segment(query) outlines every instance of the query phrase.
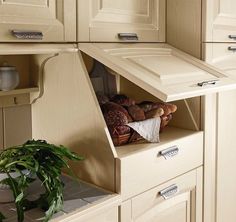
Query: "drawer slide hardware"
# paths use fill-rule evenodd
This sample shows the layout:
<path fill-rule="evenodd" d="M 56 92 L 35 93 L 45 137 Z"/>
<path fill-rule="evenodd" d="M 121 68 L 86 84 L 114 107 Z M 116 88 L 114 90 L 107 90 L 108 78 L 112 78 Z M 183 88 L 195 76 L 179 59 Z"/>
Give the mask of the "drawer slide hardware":
<path fill-rule="evenodd" d="M 228 37 L 231 39 L 236 40 L 236 35 L 229 35 Z"/>
<path fill-rule="evenodd" d="M 40 31 L 28 31 L 16 30 L 12 30 L 12 35 L 18 39 L 27 40 L 42 40 L 43 38 L 43 33 Z"/>
<path fill-rule="evenodd" d="M 164 150 L 160 151 L 160 155 L 164 157 L 166 160 L 171 158 L 177 155 L 178 155 L 179 151 L 179 148 L 177 146 L 173 146 L 173 147 L 168 148 Z"/>
<path fill-rule="evenodd" d="M 211 80 L 209 81 L 204 81 L 197 84 L 197 85 L 201 87 L 209 85 L 216 85 L 216 83 L 220 80 Z"/>
<path fill-rule="evenodd" d="M 138 35 L 135 33 L 118 33 L 118 37 L 120 40 L 127 41 L 138 41 Z"/>
<path fill-rule="evenodd" d="M 175 185 L 172 185 L 160 191 L 159 194 L 166 200 L 174 196 L 178 193 L 179 189 L 178 191 L 178 186 L 174 184 Z"/>

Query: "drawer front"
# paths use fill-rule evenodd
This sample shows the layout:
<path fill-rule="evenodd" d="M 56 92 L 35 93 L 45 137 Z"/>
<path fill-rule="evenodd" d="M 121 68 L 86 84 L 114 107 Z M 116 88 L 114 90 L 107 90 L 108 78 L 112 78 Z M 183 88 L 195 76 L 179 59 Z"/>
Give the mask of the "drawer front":
<path fill-rule="evenodd" d="M 236 43 L 205 43 L 204 45 L 205 57 L 205 61 L 222 70 L 226 72 L 224 73 L 231 78 L 235 79 L 236 81 Z"/>
<path fill-rule="evenodd" d="M 181 222 L 200 222 L 202 213 L 201 209 L 202 191 L 202 168 L 199 168 L 183 175 L 166 183 L 152 189 L 131 199 L 132 205 L 132 218 L 134 222 L 143 222 L 141 221 L 150 222 L 163 222 L 161 221 L 170 222 L 176 221 Z"/>
<path fill-rule="evenodd" d="M 22 94 L 14 95 L 4 96 L 0 98 L 0 107 L 10 107 L 19 105 L 23 105 L 30 104 L 30 96 L 27 92 L 27 94 Z"/>
<path fill-rule="evenodd" d="M 121 193 L 123 200 L 127 199 L 144 191 L 184 173 L 198 167 L 202 165 L 203 161 L 203 132 L 198 132 L 189 136 L 176 140 L 153 149 L 143 151 L 136 154 L 125 157 L 118 160 L 118 167 L 120 175 L 120 179 L 118 185 L 118 189 Z"/>

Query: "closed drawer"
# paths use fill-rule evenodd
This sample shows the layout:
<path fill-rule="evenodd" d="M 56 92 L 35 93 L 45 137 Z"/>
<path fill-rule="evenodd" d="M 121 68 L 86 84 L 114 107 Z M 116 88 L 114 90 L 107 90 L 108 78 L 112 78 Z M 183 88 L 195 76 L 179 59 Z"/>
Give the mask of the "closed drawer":
<path fill-rule="evenodd" d="M 222 70 L 225 71 L 225 75 L 231 78 L 236 80 L 236 53 L 235 55 L 236 49 L 236 43 L 205 43 L 204 45 L 205 57 L 205 61 Z"/>
<path fill-rule="evenodd" d="M 29 104 L 30 102 L 30 94 L 28 93 L 24 94 L 22 94 L 14 95 L 4 96 L 0 98 L 0 107 L 9 107 L 13 106 Z"/>
<path fill-rule="evenodd" d="M 163 184 L 152 189 L 131 199 L 132 221 L 137 222 L 164 222 L 162 221 L 169 222 L 177 221 L 180 222 L 198 222 L 202 221 L 202 212 L 201 208 L 202 198 L 202 167 L 192 171 Z"/>
<path fill-rule="evenodd" d="M 142 151 L 124 157 L 117 160 L 117 169 L 120 176 L 117 187 L 121 194 L 123 201 L 146 190 L 156 186 L 164 182 L 193 169 L 198 167 L 202 165 L 203 161 L 203 132 L 193 132 L 189 134 L 182 138 L 177 139 L 155 147 L 150 149 L 146 149 Z M 173 147 L 173 157 L 166 158 L 160 153 L 167 151 L 167 156 L 170 155 L 171 157 L 171 150 Z M 170 149 L 170 153 L 168 153 L 168 149 Z M 176 148 L 178 150 L 176 153 Z"/>

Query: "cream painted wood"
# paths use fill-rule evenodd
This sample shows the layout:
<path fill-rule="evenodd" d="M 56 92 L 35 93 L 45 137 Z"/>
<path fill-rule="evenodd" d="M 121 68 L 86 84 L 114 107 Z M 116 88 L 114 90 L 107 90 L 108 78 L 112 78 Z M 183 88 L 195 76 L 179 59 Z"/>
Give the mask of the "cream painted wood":
<path fill-rule="evenodd" d="M 217 190 L 216 188 L 216 222 L 222 222 L 226 221 L 229 222 L 235 222 L 236 202 L 236 193 L 235 189 L 236 177 L 235 173 L 236 159 L 235 142 L 236 134 L 234 128 L 236 119 L 235 115 L 236 105 L 235 101 L 236 97 L 236 90 L 219 93 L 217 100 L 217 107 L 218 111 L 217 122 L 218 124 L 217 133 L 219 136 L 217 138 L 217 151 L 216 161 L 217 165 L 216 174 L 217 178 L 216 183 Z M 226 116 L 231 121 L 225 121 Z M 227 105 L 227 109 L 225 108 Z"/>
<path fill-rule="evenodd" d="M 118 222 L 118 207 L 116 206 L 117 207 L 113 207 L 110 209 L 106 209 L 106 211 L 101 211 L 103 212 L 96 211 L 93 209 L 89 209 L 87 215 L 76 215 L 74 214 L 72 218 L 69 216 L 68 216 L 63 219 L 62 218 L 56 219 L 51 221 L 54 222 L 91 222 Z"/>
<path fill-rule="evenodd" d="M 119 168 L 120 176 L 118 190 L 122 196 L 122 200 L 125 200 L 144 191 L 175 177 L 199 166 L 203 165 L 203 133 L 184 130 L 176 128 L 169 131 L 168 133 L 168 129 L 164 132 L 161 138 L 162 143 L 156 144 L 150 144 L 146 143 L 142 144 L 131 144 L 117 148 L 119 159 L 117 162 L 117 167 Z M 174 157 L 166 159 L 159 152 L 175 146 L 179 147 L 179 153 Z M 167 135 L 168 139 L 164 139 Z"/>
<path fill-rule="evenodd" d="M 122 203 L 119 208 L 119 218 L 120 220 L 118 221 L 123 222 L 121 221 L 129 222 L 133 222 L 132 217 L 132 201 L 130 198 L 129 200 L 122 202 Z"/>
<path fill-rule="evenodd" d="M 166 33 L 167 42 L 177 48 L 197 58 L 201 59 L 201 32 L 202 28 L 201 19 L 201 0 L 190 0 L 192 1 L 186 0 L 167 0 L 167 18 L 166 22 L 167 24 L 166 28 L 167 34 Z"/>
<path fill-rule="evenodd" d="M 0 55 L 4 56 L 3 57 L 3 58 L 7 55 L 13 55 L 18 61 L 19 57 L 14 56 L 16 55 L 32 55 L 51 54 L 65 52 L 77 52 L 78 50 L 76 45 L 74 44 L 36 44 L 30 43 L 26 44 L 22 43 L 3 43 L 5 44 L 1 44 Z M 13 61 L 18 65 L 20 65 L 20 63 L 15 60 Z M 26 64 L 25 61 L 24 64 Z"/>
<path fill-rule="evenodd" d="M 32 138 L 32 134 L 31 115 L 31 106 L 29 105 L 23 105 L 21 106 L 17 106 L 13 107 L 3 108 L 4 128 L 4 146 L 5 148 L 21 144 Z"/>
<path fill-rule="evenodd" d="M 218 94 L 217 99 L 217 136 L 218 134 L 215 159 L 213 160 L 216 166 L 215 168 L 216 182 L 216 203 L 215 207 L 216 215 L 216 222 L 222 222 L 226 220 L 228 222 L 232 222 L 235 220 L 235 216 L 236 206 L 235 208 L 236 192 L 234 186 L 236 179 L 234 171 L 235 164 L 236 154 L 234 147 L 235 140 L 236 134 L 234 130 L 235 116 L 236 104 L 235 106 L 236 91 L 232 90 L 233 91 L 222 92 Z M 236 80 L 236 58 L 234 52 L 228 50 L 228 47 L 235 47 L 235 44 L 220 43 L 216 44 L 215 43 L 211 44 L 207 43 L 204 48 L 205 48 L 205 60 L 210 63 L 215 65 L 215 66 L 224 70 L 228 76 Z M 225 121 L 226 116 L 230 121 Z M 227 109 L 225 108 L 227 105 Z"/>
<path fill-rule="evenodd" d="M 76 0 L 10 0 L 0 0 L 0 41 L 3 42 L 41 41 L 45 42 L 49 42 L 76 41 Z M 43 33 L 43 40 L 21 40 L 12 35 L 11 30 L 34 31 L 39 31 Z"/>
<path fill-rule="evenodd" d="M 106 0 L 90 0 L 86 1 L 82 0 L 78 0 L 78 40 L 81 41 L 113 42 L 122 41 L 118 37 L 118 33 L 136 33 L 138 36 L 138 41 L 143 42 L 165 42 L 165 0 L 131 0 L 127 1 L 123 0 L 116 1 Z"/>
<path fill-rule="evenodd" d="M 207 94 L 217 92 L 221 90 L 231 89 L 236 87 L 236 82 L 228 78 L 221 72 L 215 68 L 168 45 L 164 44 L 116 44 L 82 43 L 78 45 L 82 51 L 99 61 L 130 81 L 137 85 L 156 97 L 164 101 L 173 101 Z M 205 87 L 198 86 L 198 83 L 211 80 L 220 80 L 214 85 L 203 86 Z"/>
<path fill-rule="evenodd" d="M 4 133 L 3 122 L 3 111 L 1 107 L 0 110 L 0 150 L 3 149 L 4 145 L 4 140 L 3 142 L 4 137 Z"/>
<path fill-rule="evenodd" d="M 205 61 L 226 72 L 226 75 L 233 79 L 236 79 L 236 55 L 234 50 L 229 50 L 229 47 L 235 48 L 236 51 L 236 44 L 230 43 L 207 43 L 205 44 L 204 45 L 204 57 Z"/>
<path fill-rule="evenodd" d="M 217 94 L 211 94 L 203 97 L 202 102 L 202 114 L 203 112 L 202 120 L 202 124 L 204 131 L 204 197 L 203 206 L 204 222 L 216 222 L 216 216 L 215 218 L 216 211 L 215 207 L 216 207 L 216 165 L 216 139 L 217 133 L 216 135 L 217 123 Z"/>
<path fill-rule="evenodd" d="M 229 37 L 231 35 L 236 35 L 236 2 L 233 0 L 207 0 L 203 1 L 203 25 L 204 23 L 203 30 L 203 40 L 206 42 L 235 42 L 236 40 Z"/>
<path fill-rule="evenodd" d="M 134 222 L 177 222 L 202 222 L 202 168 L 192 171 L 174 179 L 163 184 L 135 197 L 131 199 L 132 203 L 132 220 L 127 220 L 127 222 L 133 221 Z M 178 192 L 172 195 L 169 199 L 165 200 L 160 194 L 162 190 L 174 184 L 178 187 Z M 121 215 L 129 213 L 121 209 Z M 127 215 L 123 215 L 124 218 Z"/>
<path fill-rule="evenodd" d="M 112 143 L 107 136 L 108 132 L 107 128 L 94 93 L 84 64 L 80 53 L 60 53 L 59 56 L 55 57 L 48 61 L 44 69 L 44 96 L 32 105 L 32 116 L 33 138 L 41 138 L 45 139 L 49 142 L 59 144 L 63 144 L 69 147 L 74 151 L 85 157 L 84 161 L 78 164 L 72 166 L 77 174 L 83 179 L 106 189 L 115 191 L 115 161 L 114 157 L 117 155 Z M 47 55 L 42 55 L 35 58 L 35 64 L 40 66 L 43 61 L 49 56 Z"/>
<path fill-rule="evenodd" d="M 31 102 L 31 100 L 30 93 L 18 93 L 20 94 L 15 94 L 4 96 L 1 97 L 0 102 L 0 107 L 10 107 L 14 106 L 30 104 Z M 38 90 L 34 91 L 31 92 L 37 92 Z M 17 89 L 16 91 L 18 91 Z"/>

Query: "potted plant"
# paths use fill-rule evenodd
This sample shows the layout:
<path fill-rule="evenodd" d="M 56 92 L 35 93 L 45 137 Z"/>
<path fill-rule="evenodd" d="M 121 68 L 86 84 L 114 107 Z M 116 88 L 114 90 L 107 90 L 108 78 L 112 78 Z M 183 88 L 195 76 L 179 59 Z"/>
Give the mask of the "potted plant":
<path fill-rule="evenodd" d="M 72 152 L 67 148 L 62 145 L 58 146 L 50 144 L 43 140 L 31 140 L 21 145 L 8 148 L 0 152 L 0 184 L 9 188 L 12 192 L 16 207 L 17 210 L 18 222 L 24 222 L 24 211 L 31 209 L 35 207 L 39 207 L 45 210 L 45 214 L 44 221 L 48 221 L 52 216 L 55 213 L 61 210 L 63 203 L 63 187 L 64 185 L 60 178 L 63 168 L 71 169 L 67 160 L 79 161 L 83 159 L 82 157 Z M 27 189 L 36 178 L 40 180 L 45 189 L 45 191 L 37 200 L 29 201 L 26 194 Z M 4 220 L 4 212 L 0 213 L 0 221 Z"/>

